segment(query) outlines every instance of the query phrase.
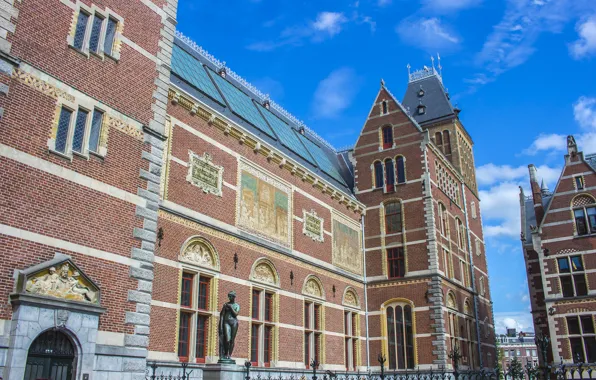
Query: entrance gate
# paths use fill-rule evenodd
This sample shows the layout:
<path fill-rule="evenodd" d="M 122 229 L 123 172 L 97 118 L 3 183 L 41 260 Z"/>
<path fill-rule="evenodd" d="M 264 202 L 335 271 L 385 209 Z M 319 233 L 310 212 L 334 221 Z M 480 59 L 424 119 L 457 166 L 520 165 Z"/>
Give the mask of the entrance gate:
<path fill-rule="evenodd" d="M 29 349 L 24 380 L 72 380 L 75 367 L 75 352 L 73 344 L 67 335 L 57 330 L 48 330 L 36 338 Z"/>

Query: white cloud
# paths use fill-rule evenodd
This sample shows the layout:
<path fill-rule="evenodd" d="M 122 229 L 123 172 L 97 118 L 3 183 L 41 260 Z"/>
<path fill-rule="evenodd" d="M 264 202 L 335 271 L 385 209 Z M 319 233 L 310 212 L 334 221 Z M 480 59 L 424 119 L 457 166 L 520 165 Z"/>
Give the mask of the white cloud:
<path fill-rule="evenodd" d="M 573 107 L 574 113 L 574 117 L 577 122 L 582 128 L 591 130 L 596 132 L 596 98 L 590 98 L 582 96 L 574 103 Z"/>
<path fill-rule="evenodd" d="M 348 20 L 343 13 L 335 12 L 320 12 L 317 16 L 316 20 L 312 24 L 313 30 L 325 33 L 332 37 L 340 32 L 341 32 L 342 27 Z"/>
<path fill-rule="evenodd" d="M 532 143 L 528 148 L 524 149 L 522 153 L 528 155 L 535 155 L 540 152 L 544 151 L 557 152 L 562 152 L 566 150 L 566 136 L 559 134 L 540 134 Z"/>
<path fill-rule="evenodd" d="M 528 186 L 529 176 L 527 166 L 523 166 L 513 167 L 509 165 L 496 165 L 492 163 L 477 167 L 476 176 L 479 186 L 486 186 L 501 182 L 521 181 L 524 186 Z M 542 164 L 541 166 L 537 167 L 539 179 L 543 179 L 548 184 L 553 184 L 557 181 L 560 174 L 560 168 L 552 168 Z"/>
<path fill-rule="evenodd" d="M 495 324 L 495 329 L 498 334 L 505 334 L 508 327 L 509 328 L 515 328 L 518 333 L 524 331 L 529 332 L 534 331 L 532 316 L 529 312 L 497 312 L 494 314 Z"/>
<path fill-rule="evenodd" d="M 503 73 L 524 63 L 530 58 L 535 51 L 535 43 L 543 33 L 559 33 L 567 23 L 594 9 L 593 0 L 557 0 L 553 1 L 541 0 L 508 0 L 505 14 L 499 23 L 493 27 L 493 31 L 487 38 L 481 50 L 476 57 L 476 63 L 489 78 L 495 78 Z M 492 81 L 491 79 L 476 83 L 471 83 L 471 92 L 479 86 Z M 589 36 L 593 36 L 590 31 Z"/>
<path fill-rule="evenodd" d="M 423 0 L 423 4 L 425 4 L 430 10 L 439 11 L 457 11 L 473 7 L 478 5 L 482 0 Z"/>
<path fill-rule="evenodd" d="M 438 50 L 444 51 L 453 50 L 459 46 L 461 39 L 447 26 L 443 24 L 439 18 L 435 17 L 429 18 L 411 18 L 405 19 L 396 27 L 396 31 L 404 43 L 429 51 L 435 52 Z"/>
<path fill-rule="evenodd" d="M 596 53 L 596 15 L 595 15 L 576 25 L 576 30 L 579 36 L 578 40 L 569 45 L 569 51 L 573 58 L 580 59 Z"/>
<path fill-rule="evenodd" d="M 324 79 L 320 82 L 314 94 L 313 107 L 314 117 L 322 119 L 330 119 L 335 118 L 352 103 L 359 87 L 360 79 L 353 69 L 345 67 L 333 71 Z"/>

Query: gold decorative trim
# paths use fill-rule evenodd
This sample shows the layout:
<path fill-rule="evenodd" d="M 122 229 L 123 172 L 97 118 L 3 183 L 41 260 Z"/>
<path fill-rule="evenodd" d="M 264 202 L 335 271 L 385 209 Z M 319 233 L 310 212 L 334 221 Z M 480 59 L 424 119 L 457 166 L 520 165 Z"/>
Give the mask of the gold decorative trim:
<path fill-rule="evenodd" d="M 418 279 L 414 280 L 410 280 L 402 281 L 404 280 L 397 281 L 393 281 L 385 283 L 376 284 L 368 285 L 368 289 L 381 288 L 408 285 L 420 283 L 425 283 L 431 281 L 428 279 Z"/>
<path fill-rule="evenodd" d="M 233 125 L 229 124 L 214 113 L 195 102 L 190 98 L 180 93 L 171 88 L 168 93 L 169 100 L 176 100 L 176 104 L 190 112 L 192 116 L 196 116 L 202 119 L 212 126 L 220 130 L 227 136 L 233 137 L 243 144 L 255 150 L 255 152 L 265 157 L 270 161 L 289 171 L 292 175 L 296 175 L 323 193 L 329 193 L 333 199 L 339 199 L 341 204 L 345 204 L 348 209 L 359 214 L 365 214 L 365 206 L 357 200 L 347 199 L 343 193 L 330 187 L 313 175 L 308 172 L 306 168 L 288 160 L 272 148 L 267 146 Z"/>
<path fill-rule="evenodd" d="M 130 136 L 141 141 L 143 141 L 144 136 L 143 131 L 127 123 L 122 120 L 109 115 L 107 115 L 108 120 L 107 124 L 109 128 L 113 128 Z"/>
<path fill-rule="evenodd" d="M 257 244 L 251 243 L 222 232 L 210 228 L 168 212 L 163 210 L 158 210 L 158 217 L 182 225 L 206 235 L 227 241 L 238 246 L 243 247 L 279 260 L 286 261 L 292 260 L 290 257 L 270 250 Z M 311 272 L 344 282 L 355 287 L 362 287 L 362 283 L 356 281 L 322 269 L 316 266 L 294 260 L 292 264 L 305 269 Z"/>
<path fill-rule="evenodd" d="M 382 350 L 382 354 L 388 359 L 388 341 L 387 334 L 388 328 L 387 323 L 386 308 L 394 304 L 406 304 L 411 307 L 412 327 L 413 346 L 414 356 L 414 367 L 418 367 L 418 344 L 416 334 L 417 334 L 416 323 L 416 316 L 415 307 L 414 303 L 410 300 L 405 298 L 397 297 L 398 298 L 393 298 L 386 301 L 381 305 L 380 314 L 381 322 Z"/>
<path fill-rule="evenodd" d="M 38 78 L 33 75 L 22 70 L 18 68 L 14 68 L 13 72 L 12 77 L 22 83 L 38 91 L 55 99 L 62 98 L 70 102 L 75 102 L 75 98 L 71 95 L 64 91 L 59 89 L 52 85 Z"/>

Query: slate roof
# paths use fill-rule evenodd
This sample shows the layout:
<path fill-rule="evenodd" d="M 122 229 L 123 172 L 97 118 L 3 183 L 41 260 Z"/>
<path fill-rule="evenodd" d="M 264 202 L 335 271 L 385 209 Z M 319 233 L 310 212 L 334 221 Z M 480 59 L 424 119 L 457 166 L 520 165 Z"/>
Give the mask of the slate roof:
<path fill-rule="evenodd" d="M 531 196 L 525 198 L 525 219 L 523 229 L 525 235 L 525 239 L 524 244 L 532 244 L 532 239 L 530 226 L 537 226 L 536 216 L 534 211 L 533 200 Z M 543 207 L 545 211 L 548 209 L 549 205 L 553 198 L 553 193 L 544 193 L 543 191 L 542 198 Z"/>
<path fill-rule="evenodd" d="M 592 153 L 594 154 L 584 155 L 584 159 L 587 164 L 594 170 L 596 171 L 596 153 Z"/>
<path fill-rule="evenodd" d="M 278 107 L 265 108 L 262 104 L 264 100 L 256 89 L 244 81 L 237 80 L 235 75 L 228 75 L 224 78 L 218 74 L 218 61 L 187 38 L 177 33 L 173 48 L 170 79 L 173 84 L 244 128 L 268 144 L 318 175 L 347 195 L 353 197 L 353 172 L 349 163 L 318 135 L 304 126 L 297 123 L 295 118 L 287 116 L 287 112 L 280 112 Z"/>
<path fill-rule="evenodd" d="M 410 75 L 411 78 L 404 97 L 402 103 L 407 110 L 409 110 L 410 114 L 421 126 L 440 121 L 451 119 L 456 117 L 453 106 L 443 85 L 441 77 L 433 68 L 425 69 L 427 73 L 416 79 L 412 79 L 413 75 Z M 418 105 L 426 106 L 425 114 L 418 114 Z M 422 88 L 424 93 L 421 97 L 419 93 Z"/>

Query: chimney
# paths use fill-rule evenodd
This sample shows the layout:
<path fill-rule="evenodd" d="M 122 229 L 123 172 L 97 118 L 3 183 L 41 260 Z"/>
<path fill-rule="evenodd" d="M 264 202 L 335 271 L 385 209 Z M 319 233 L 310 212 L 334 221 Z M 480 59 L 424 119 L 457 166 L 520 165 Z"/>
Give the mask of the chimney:
<path fill-rule="evenodd" d="M 536 167 L 532 164 L 528 165 L 530 180 L 532 194 L 535 216 L 536 216 L 537 226 L 541 224 L 544 217 L 544 209 L 542 201 L 542 191 L 540 186 L 537 180 L 537 171 Z"/>

